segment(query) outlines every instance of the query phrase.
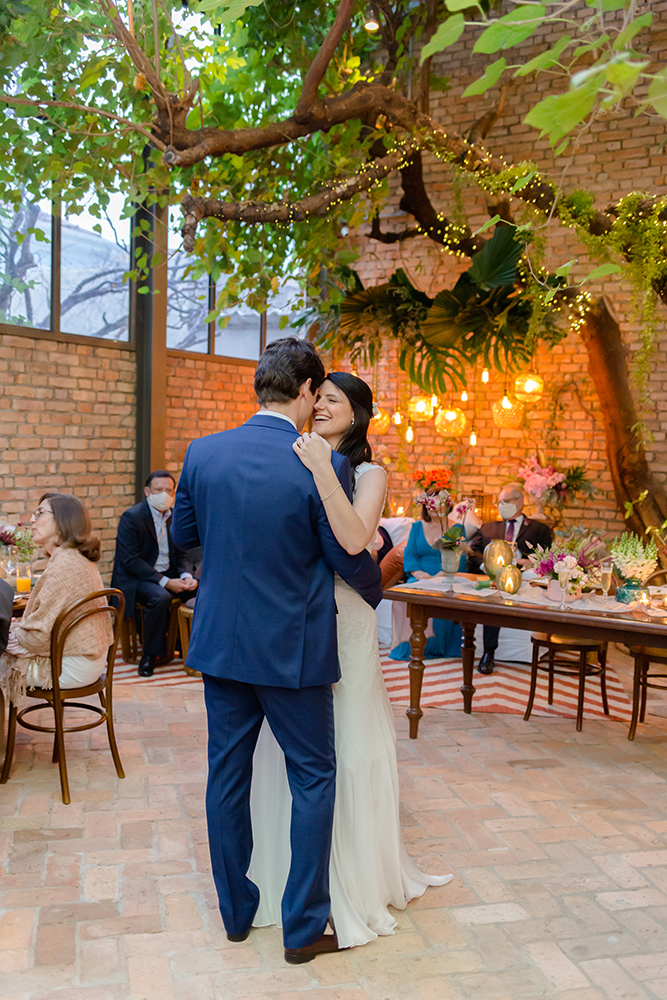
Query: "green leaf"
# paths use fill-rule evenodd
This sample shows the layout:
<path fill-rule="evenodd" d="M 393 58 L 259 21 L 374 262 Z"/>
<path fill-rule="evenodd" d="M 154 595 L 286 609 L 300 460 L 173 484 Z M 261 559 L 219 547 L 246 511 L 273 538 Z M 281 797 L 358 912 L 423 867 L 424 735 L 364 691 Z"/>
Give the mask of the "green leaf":
<path fill-rule="evenodd" d="M 595 268 L 582 280 L 581 284 L 588 281 L 594 280 L 623 271 L 620 265 L 611 263 L 606 263 Z"/>
<path fill-rule="evenodd" d="M 517 179 L 509 193 L 512 194 L 525 187 L 532 179 L 535 174 L 536 170 L 532 170 L 524 176 Z"/>
<path fill-rule="evenodd" d="M 554 146 L 579 124 L 583 121 L 593 108 L 598 94 L 598 87 L 604 76 L 602 72 L 591 78 L 580 88 L 571 90 L 559 95 L 550 95 L 538 103 L 525 117 L 525 122 L 540 130 L 540 135 L 548 135 L 550 143 Z"/>
<path fill-rule="evenodd" d="M 550 68 L 558 62 L 562 53 L 572 41 L 571 36 L 566 34 L 560 38 L 553 48 L 546 51 L 535 57 L 515 71 L 515 77 L 528 75 L 530 73 L 544 70 Z"/>
<path fill-rule="evenodd" d="M 483 76 L 469 86 L 463 93 L 464 98 L 470 96 L 483 93 L 497 82 L 506 67 L 506 61 L 505 57 L 501 57 L 486 67 Z"/>
<path fill-rule="evenodd" d="M 517 7 L 506 15 L 492 22 L 478 39 L 472 51 L 490 54 L 518 44 L 529 38 L 543 22 L 546 12 L 546 7 L 543 3 Z"/>
<path fill-rule="evenodd" d="M 257 6 L 264 0 L 233 0 L 221 3 L 220 0 L 191 0 L 189 7 L 199 13 L 206 13 L 212 22 L 228 25 L 241 18 L 247 8 Z"/>
<path fill-rule="evenodd" d="M 667 118 L 667 69 L 664 69 L 655 75 L 649 87 L 648 94 L 649 100 L 656 112 L 664 118 Z"/>
<path fill-rule="evenodd" d="M 479 229 L 475 231 L 472 235 L 475 236 L 481 233 L 487 231 L 491 227 L 497 224 L 500 220 L 500 215 L 496 214 L 491 218 L 485 221 Z"/>
<path fill-rule="evenodd" d="M 632 89 L 638 78 L 641 71 L 649 65 L 649 60 L 639 62 L 627 61 L 613 63 L 608 66 L 606 72 L 607 80 L 615 86 L 621 89 L 623 93 L 627 93 Z"/>
<path fill-rule="evenodd" d="M 440 25 L 431 39 L 423 48 L 421 54 L 420 62 L 423 63 L 425 59 L 434 54 L 443 50 L 456 42 L 464 31 L 465 27 L 465 20 L 462 14 L 456 13 Z"/>
<path fill-rule="evenodd" d="M 609 12 L 619 10 L 626 6 L 626 0 L 586 0 L 587 6 L 600 8 L 599 9 L 604 12 Z"/>
<path fill-rule="evenodd" d="M 653 18 L 653 13 L 647 13 L 636 18 L 619 33 L 613 43 L 612 48 L 616 51 L 622 50 L 629 46 L 632 40 L 643 28 L 651 25 Z"/>
<path fill-rule="evenodd" d="M 461 11 L 472 7 L 476 7 L 481 10 L 481 5 L 475 0 L 445 0 L 446 7 L 451 12 Z"/>
<path fill-rule="evenodd" d="M 516 239 L 514 228 L 510 226 L 500 226 L 481 251 L 474 256 L 472 265 L 468 272 L 471 281 L 475 282 L 485 288 L 490 289 L 512 284 L 515 279 L 517 263 L 525 247 L 525 243 Z"/>
<path fill-rule="evenodd" d="M 578 258 L 574 258 L 562 265 L 555 271 L 555 275 L 559 277 L 566 277 L 568 276 L 573 265 L 577 262 Z"/>

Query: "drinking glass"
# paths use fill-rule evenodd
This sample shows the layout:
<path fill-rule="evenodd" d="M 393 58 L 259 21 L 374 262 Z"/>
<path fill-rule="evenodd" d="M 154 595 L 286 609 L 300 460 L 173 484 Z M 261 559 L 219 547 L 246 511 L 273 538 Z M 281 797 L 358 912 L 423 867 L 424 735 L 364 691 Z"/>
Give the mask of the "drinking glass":
<path fill-rule="evenodd" d="M 24 563 L 18 562 L 16 570 L 16 590 L 17 594 L 29 594 L 31 587 L 31 567 L 29 563 Z"/>
<path fill-rule="evenodd" d="M 608 608 L 608 594 L 611 584 L 613 569 L 613 561 L 610 559 L 605 559 L 600 563 L 601 583 L 601 588 L 603 591 L 603 608 Z"/>
<path fill-rule="evenodd" d="M 567 569 L 558 572 L 558 580 L 561 590 L 561 602 L 559 610 L 564 611 L 566 610 L 565 598 L 570 579 L 571 571 Z"/>

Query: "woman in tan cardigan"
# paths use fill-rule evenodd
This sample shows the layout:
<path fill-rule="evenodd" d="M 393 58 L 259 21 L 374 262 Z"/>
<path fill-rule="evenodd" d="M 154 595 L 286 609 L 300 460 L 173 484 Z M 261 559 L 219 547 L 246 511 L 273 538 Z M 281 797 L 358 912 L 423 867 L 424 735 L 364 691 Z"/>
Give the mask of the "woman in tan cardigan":
<path fill-rule="evenodd" d="M 83 504 L 72 495 L 48 493 L 44 495 L 31 518 L 33 538 L 49 558 L 48 564 L 32 591 L 22 619 L 13 619 L 6 651 L 0 659 L 0 685 L 16 705 L 22 700 L 27 686 L 51 688 L 50 645 L 53 626 L 60 612 L 77 600 L 104 588 L 96 564 L 100 556 L 100 539 L 91 534 L 90 518 Z M 78 687 L 94 682 L 103 671 L 109 646 L 113 638 L 110 617 L 105 615 L 84 620 L 70 633 L 65 644 L 60 681 L 60 688 Z M 105 599 L 99 598 L 91 606 L 106 606 Z"/>

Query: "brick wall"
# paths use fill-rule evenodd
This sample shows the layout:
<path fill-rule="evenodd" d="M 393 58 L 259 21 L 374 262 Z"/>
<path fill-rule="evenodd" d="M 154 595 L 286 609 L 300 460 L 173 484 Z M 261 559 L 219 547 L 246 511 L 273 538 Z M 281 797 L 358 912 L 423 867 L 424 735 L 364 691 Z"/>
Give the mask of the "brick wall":
<path fill-rule="evenodd" d="M 101 571 L 105 584 L 109 582 L 118 517 L 133 502 L 135 449 L 135 364 L 133 352 L 129 350 L 0 334 L 0 518 L 12 523 L 29 518 L 43 492 L 53 490 L 73 493 L 87 505 L 95 531 L 102 537 Z"/>
<path fill-rule="evenodd" d="M 239 425 L 247 420 L 258 409 L 253 389 L 255 365 L 240 362 L 222 361 L 215 358 L 169 352 L 167 376 L 168 393 L 167 406 L 166 467 L 176 475 L 180 472 L 187 447 L 191 440 Z"/>
<path fill-rule="evenodd" d="M 463 437 L 454 442 L 462 447 L 459 490 L 477 489 L 492 494 L 510 477 L 522 459 L 543 444 L 550 411 L 545 397 L 568 381 L 572 383 L 560 397 L 561 406 L 556 423 L 557 444 L 548 454 L 558 464 L 585 464 L 601 495 L 567 511 L 565 521 L 618 532 L 624 522 L 617 510 L 607 469 L 603 424 L 595 391 L 587 373 L 588 356 L 577 334 L 571 333 L 550 352 L 539 350 L 535 366 L 548 383 L 544 401 L 528 409 L 522 430 L 499 429 L 493 423 L 489 405 L 503 394 L 503 377 L 492 370 L 488 387 L 480 383 L 481 368 L 469 374 L 470 401 L 459 404 L 470 420 Z M 493 154 L 512 162 L 531 160 L 557 180 L 561 179 L 564 193 L 581 187 L 594 191 L 597 208 L 604 209 L 635 188 L 662 196 L 667 168 L 664 120 L 635 115 L 635 109 L 594 125 L 581 140 L 574 162 L 563 172 L 568 156 L 555 161 L 548 142 L 521 121 L 529 106 L 555 85 L 546 76 L 509 80 L 504 113 L 485 143 Z M 354 240 L 363 254 L 356 266 L 366 286 L 381 283 L 398 267 L 404 268 L 415 285 L 433 297 L 441 288 L 452 288 L 460 272 L 470 266 L 469 258 L 456 258 L 423 237 L 386 246 L 357 235 Z M 462 98 L 463 90 L 483 72 L 485 64 L 498 56 L 472 55 L 473 37 L 436 58 L 433 72 L 450 77 L 451 90 L 431 95 L 431 115 L 438 123 L 464 134 L 481 115 L 496 104 L 499 87 L 480 97 Z M 667 346 L 666 310 L 659 305 L 661 327 L 650 378 L 651 405 L 643 415 L 654 440 L 648 445 L 651 468 L 664 482 L 667 478 L 667 445 L 662 421 L 667 407 L 665 350 Z M 412 468 L 442 461 L 451 444 L 436 435 L 432 422 L 417 428 L 414 446 L 402 449 L 397 431 L 392 427 L 385 437 L 375 439 L 391 459 L 390 483 L 402 500 L 409 479 L 395 467 L 401 464 Z M 595 296 L 605 295 L 619 322 L 632 359 L 639 330 L 631 309 L 631 290 L 626 281 L 615 276 L 585 287 Z M 547 228 L 547 265 L 553 268 L 574 257 L 578 258 L 573 274 L 578 281 L 593 267 L 572 231 L 553 221 Z M 423 157 L 426 187 L 437 210 L 452 218 L 456 206 L 451 167 L 432 156 Z M 397 370 L 391 351 L 374 373 L 358 371 L 376 385 L 381 405 L 395 406 Z M 484 193 L 462 174 L 462 200 L 469 223 L 475 230 L 489 217 Z M 397 232 L 412 225 L 414 220 L 399 210 L 399 178 L 391 177 L 391 199 L 382 212 L 382 228 Z M 654 61 L 663 64 L 667 53 L 667 2 L 652 3 L 655 23 L 662 17 L 662 34 L 655 34 Z M 544 33 L 525 43 L 519 55 L 513 48 L 511 62 L 524 62 L 554 42 Z M 473 449 L 468 443 L 470 422 L 475 412 L 478 443 Z M 516 201 L 513 205 L 518 221 L 525 209 Z"/>

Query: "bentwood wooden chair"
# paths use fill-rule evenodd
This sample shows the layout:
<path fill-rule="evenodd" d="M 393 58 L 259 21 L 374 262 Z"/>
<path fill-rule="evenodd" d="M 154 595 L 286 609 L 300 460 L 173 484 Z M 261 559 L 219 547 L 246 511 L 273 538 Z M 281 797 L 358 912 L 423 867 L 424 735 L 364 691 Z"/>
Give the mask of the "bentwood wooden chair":
<path fill-rule="evenodd" d="M 193 609 L 181 605 L 178 610 L 178 619 L 180 638 L 181 650 L 183 661 L 183 665 L 185 673 L 191 676 L 201 677 L 201 673 L 187 665 L 187 658 L 189 646 L 193 615 Z"/>
<path fill-rule="evenodd" d="M 71 804 L 65 753 L 65 734 L 91 729 L 106 723 L 109 745 L 118 777 L 125 778 L 116 742 L 114 729 L 112 695 L 113 672 L 124 609 L 124 595 L 117 589 L 104 589 L 75 602 L 61 612 L 55 621 L 51 637 L 51 655 L 52 689 L 28 688 L 27 696 L 45 702 L 53 711 L 53 726 L 38 725 L 27 721 L 25 717 L 44 708 L 42 704 L 30 705 L 20 710 L 10 701 L 9 707 L 6 751 L 0 784 L 6 783 L 10 775 L 14 751 L 17 724 L 29 730 L 54 734 L 52 762 L 58 763 L 63 804 Z M 106 670 L 94 683 L 82 687 L 61 689 L 59 680 L 62 668 L 63 652 L 67 638 L 80 623 L 93 617 L 110 614 L 113 625 L 113 638 L 108 650 Z M 89 723 L 66 726 L 64 719 L 66 707 L 88 710 L 98 716 Z M 84 607 L 97 598 L 114 599 L 119 606 Z M 86 697 L 97 694 L 102 707 L 69 699 Z"/>
<path fill-rule="evenodd" d="M 638 721 L 644 723 L 646 714 L 647 694 L 648 689 L 667 690 L 667 672 L 650 672 L 651 665 L 656 664 L 667 668 L 667 649 L 655 647 L 641 646 L 632 646 L 628 649 L 634 660 L 633 703 L 631 721 L 628 736 L 628 740 L 634 740 Z M 656 586 L 664 586 L 667 582 L 667 570 L 661 569 L 651 574 L 647 581 L 647 585 Z"/>
<path fill-rule="evenodd" d="M 121 650 L 124 662 L 129 663 L 138 663 L 140 650 L 143 643 L 143 619 L 145 607 L 138 601 L 135 606 L 135 616 L 122 619 L 120 635 Z M 167 644 L 166 663 L 174 659 L 179 633 L 178 609 L 182 606 L 181 598 L 173 598 L 171 604 L 167 632 Z"/>
<path fill-rule="evenodd" d="M 544 633 L 534 633 L 531 637 L 533 648 L 530 694 L 524 719 L 528 720 L 532 711 L 536 689 L 538 671 L 542 670 L 548 672 L 548 704 L 553 705 L 554 685 L 554 675 L 579 676 L 576 730 L 581 732 L 583 719 L 585 681 L 588 676 L 600 676 L 601 694 L 604 713 L 609 716 L 609 710 L 606 689 L 606 670 L 607 642 L 591 639 L 578 639 Z M 538 662 L 545 649 L 548 655 L 545 665 Z M 596 654 L 597 662 L 591 662 L 589 654 Z"/>

